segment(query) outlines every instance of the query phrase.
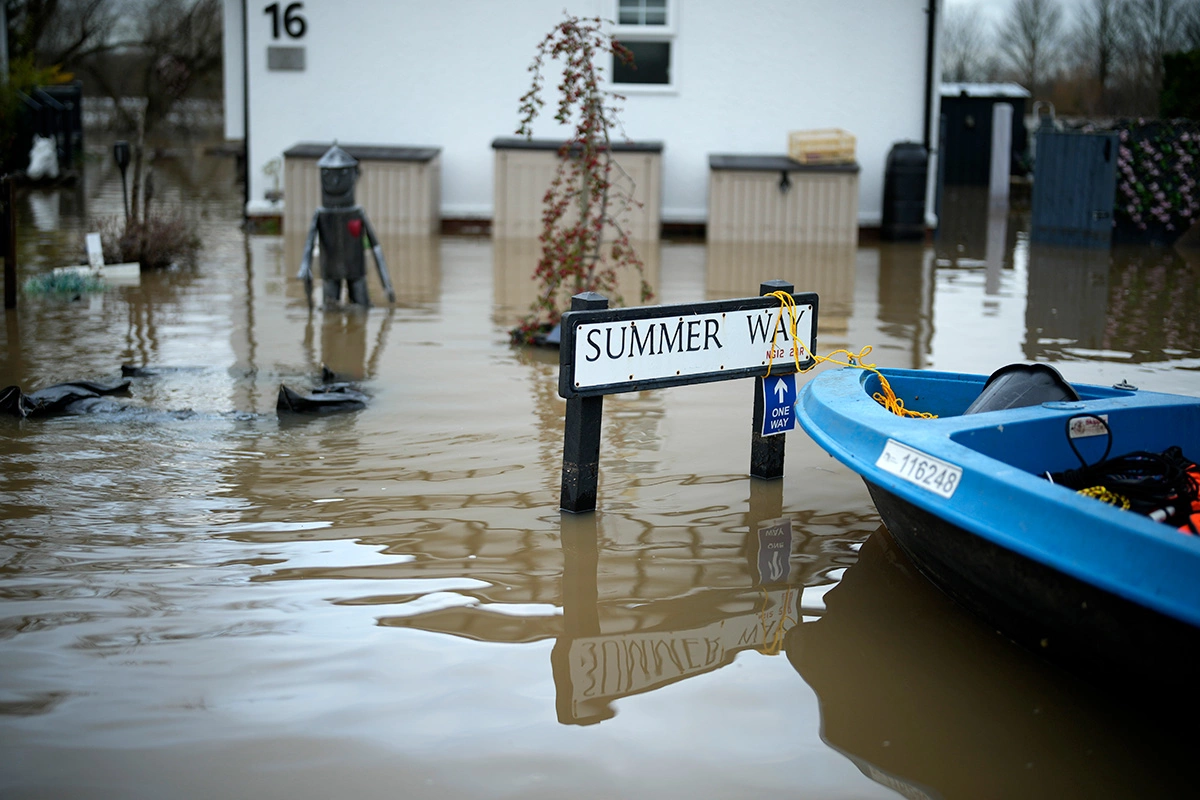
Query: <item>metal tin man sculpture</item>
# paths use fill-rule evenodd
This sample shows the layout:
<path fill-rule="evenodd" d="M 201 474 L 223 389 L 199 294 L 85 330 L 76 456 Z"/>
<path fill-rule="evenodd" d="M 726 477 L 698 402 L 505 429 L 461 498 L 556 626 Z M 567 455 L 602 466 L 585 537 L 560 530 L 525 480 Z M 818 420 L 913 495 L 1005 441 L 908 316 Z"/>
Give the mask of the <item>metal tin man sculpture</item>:
<path fill-rule="evenodd" d="M 365 307 L 369 305 L 363 237 L 371 248 L 380 279 L 391 303 L 395 299 L 381 247 L 364 210 L 354 202 L 355 186 L 359 172 L 357 160 L 335 144 L 316 162 L 320 172 L 322 192 L 321 205 L 314 214 L 305 245 L 298 277 L 305 281 L 305 290 L 311 307 L 312 301 L 312 258 L 315 241 L 319 235 L 324 301 L 327 307 L 339 303 L 345 282 L 349 302 Z"/>

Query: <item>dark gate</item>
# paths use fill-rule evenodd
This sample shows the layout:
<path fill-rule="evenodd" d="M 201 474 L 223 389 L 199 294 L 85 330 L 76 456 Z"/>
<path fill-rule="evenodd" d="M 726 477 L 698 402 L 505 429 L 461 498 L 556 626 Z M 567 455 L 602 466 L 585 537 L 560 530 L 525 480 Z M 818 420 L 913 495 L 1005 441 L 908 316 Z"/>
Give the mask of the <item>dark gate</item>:
<path fill-rule="evenodd" d="M 1024 122 L 1025 102 L 1023 97 L 971 96 L 963 95 L 942 95 L 941 110 L 945 120 L 944 137 L 941 144 L 940 164 L 944 172 L 943 180 L 946 185 L 966 185 L 987 186 L 990 178 L 992 121 L 994 107 L 1001 102 L 1012 105 L 1011 172 L 1018 175 L 1024 175 L 1023 159 L 1027 146 L 1027 135 Z"/>
<path fill-rule="evenodd" d="M 1109 247 L 1112 239 L 1118 141 L 1117 133 L 1088 133 L 1046 131 L 1038 133 L 1033 191 L 1033 212 L 1031 240 L 1055 245 Z"/>

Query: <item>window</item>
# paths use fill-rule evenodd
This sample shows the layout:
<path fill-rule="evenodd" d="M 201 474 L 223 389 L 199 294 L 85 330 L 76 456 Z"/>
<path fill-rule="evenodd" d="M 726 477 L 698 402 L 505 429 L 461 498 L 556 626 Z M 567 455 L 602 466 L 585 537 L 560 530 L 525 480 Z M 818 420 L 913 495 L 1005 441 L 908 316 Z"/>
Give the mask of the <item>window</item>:
<path fill-rule="evenodd" d="M 670 85 L 670 41 L 650 41 L 628 40 L 621 43 L 630 50 L 634 58 L 633 67 L 614 57 L 613 72 L 613 82 L 620 84 L 647 84 Z"/>
<path fill-rule="evenodd" d="M 616 37 L 634 55 L 634 66 L 630 67 L 614 56 L 612 60 L 612 83 L 624 87 L 640 86 L 649 87 L 669 87 L 673 85 L 672 72 L 672 47 L 675 34 L 673 0 L 616 0 Z"/>
<path fill-rule="evenodd" d="M 618 0 L 618 25 L 654 25 L 665 26 L 667 21 L 666 0 Z"/>

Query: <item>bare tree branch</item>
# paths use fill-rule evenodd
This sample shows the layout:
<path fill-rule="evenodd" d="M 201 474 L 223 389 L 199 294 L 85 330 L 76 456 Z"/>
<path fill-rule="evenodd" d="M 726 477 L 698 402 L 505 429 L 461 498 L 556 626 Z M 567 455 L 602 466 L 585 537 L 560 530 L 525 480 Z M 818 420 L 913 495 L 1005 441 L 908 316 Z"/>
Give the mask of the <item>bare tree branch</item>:
<path fill-rule="evenodd" d="M 1121 15 L 1125 36 L 1125 54 L 1123 59 L 1128 76 L 1135 85 L 1135 91 L 1157 99 L 1162 86 L 1164 55 L 1183 48 L 1184 42 L 1185 4 L 1179 0 L 1124 0 L 1121 6 Z"/>
<path fill-rule="evenodd" d="M 1113 82 L 1113 71 L 1119 58 L 1124 37 L 1120 13 L 1120 0 L 1089 0 L 1086 4 L 1080 7 L 1070 40 L 1070 60 L 1081 68 L 1084 75 L 1093 82 L 1097 109 L 1106 113 L 1110 110 L 1107 96 Z"/>
<path fill-rule="evenodd" d="M 1036 97 L 1041 84 L 1046 81 L 1057 64 L 1061 36 L 1062 18 L 1062 8 L 1058 0 L 1015 0 L 1011 15 L 1001 28 L 1001 48 L 1025 87 Z"/>
<path fill-rule="evenodd" d="M 38 67 L 65 65 L 69 67 L 81 54 L 102 50 L 118 24 L 123 10 L 123 3 L 112 0 L 5 0 L 10 29 L 10 57 L 14 59 L 31 56 Z"/>
<path fill-rule="evenodd" d="M 989 78 L 989 54 L 993 46 L 992 35 L 985 26 L 984 19 L 978 5 L 966 6 L 951 6 L 946 8 L 943 24 L 941 44 L 942 66 L 942 80 L 953 82 L 968 82 L 983 81 Z"/>

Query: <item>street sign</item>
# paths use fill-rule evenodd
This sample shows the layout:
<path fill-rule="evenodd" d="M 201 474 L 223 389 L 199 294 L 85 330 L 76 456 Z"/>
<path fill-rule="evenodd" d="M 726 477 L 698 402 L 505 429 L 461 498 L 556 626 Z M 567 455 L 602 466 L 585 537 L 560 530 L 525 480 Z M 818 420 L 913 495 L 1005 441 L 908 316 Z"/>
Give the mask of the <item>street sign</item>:
<path fill-rule="evenodd" d="M 795 372 L 797 357 L 802 370 L 815 363 L 810 349 L 815 346 L 817 297 L 815 293 L 794 294 L 797 323 L 794 340 L 789 316 L 776 297 L 760 297 L 669 306 L 573 311 L 563 314 L 559 394 L 563 397 L 592 396 L 765 375 L 769 369 L 773 376 Z"/>
<path fill-rule="evenodd" d="M 796 428 L 795 404 L 797 395 L 795 373 L 779 376 L 773 375 L 763 379 L 764 411 L 760 435 L 767 436 L 785 433 Z"/>
<path fill-rule="evenodd" d="M 815 366 L 818 300 L 817 293 L 795 293 L 793 285 L 779 279 L 761 282 L 759 297 L 664 306 L 610 309 L 607 298 L 595 292 L 581 292 L 571 298 L 571 310 L 561 316 L 558 391 L 565 401 L 563 464 L 560 487 L 560 509 L 574 514 L 595 511 L 598 482 L 601 421 L 604 395 L 754 377 L 750 475 L 766 481 L 782 477 L 785 439 L 769 437 L 795 428 L 796 381 L 768 382 Z M 768 391 L 775 393 L 775 401 L 762 402 Z M 764 406 L 773 409 L 763 418 Z M 764 381 L 763 394 L 756 387 Z"/>

